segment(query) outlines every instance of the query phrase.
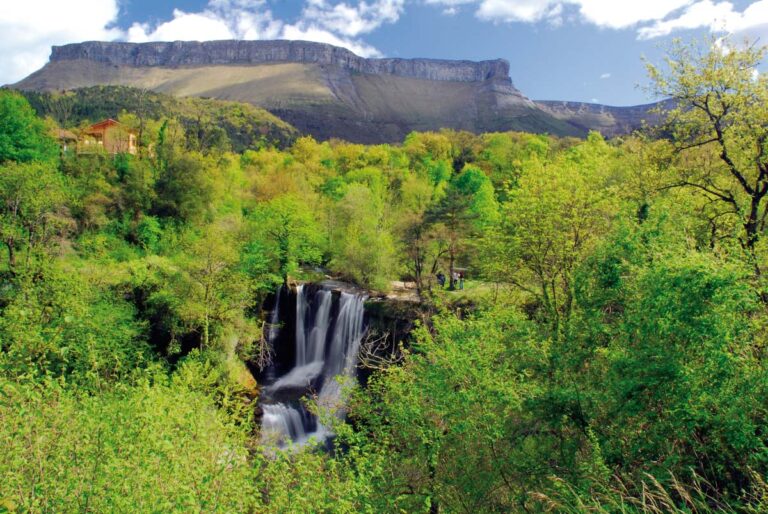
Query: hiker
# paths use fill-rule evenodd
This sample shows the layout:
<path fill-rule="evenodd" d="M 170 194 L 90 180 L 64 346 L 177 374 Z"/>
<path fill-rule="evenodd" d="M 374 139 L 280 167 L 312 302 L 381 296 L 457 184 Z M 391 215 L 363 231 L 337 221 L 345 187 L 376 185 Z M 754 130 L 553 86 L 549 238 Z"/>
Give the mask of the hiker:
<path fill-rule="evenodd" d="M 446 279 L 446 277 L 441 271 L 436 274 L 437 281 L 441 289 L 444 288 L 445 283 Z"/>
<path fill-rule="evenodd" d="M 464 272 L 460 272 L 459 275 L 459 289 L 462 290 L 464 289 Z"/>
<path fill-rule="evenodd" d="M 454 291 L 456 287 L 458 282 L 458 272 L 454 271 L 453 270 L 451 277 L 451 281 L 449 289 Z"/>

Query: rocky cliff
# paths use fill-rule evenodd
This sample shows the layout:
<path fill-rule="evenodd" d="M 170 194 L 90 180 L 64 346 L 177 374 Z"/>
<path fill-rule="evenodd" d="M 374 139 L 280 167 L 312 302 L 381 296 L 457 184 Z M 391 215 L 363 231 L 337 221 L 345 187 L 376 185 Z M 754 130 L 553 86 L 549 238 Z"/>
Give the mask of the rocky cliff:
<path fill-rule="evenodd" d="M 666 105 L 656 103 L 625 107 L 620 107 L 580 102 L 552 101 L 537 101 L 536 104 L 545 111 L 557 118 L 584 130 L 597 130 L 607 137 L 611 137 L 632 132 L 644 124 L 653 125 L 659 121 L 660 116 L 656 108 Z"/>
<path fill-rule="evenodd" d="M 155 42 L 151 43 L 90 42 L 54 47 L 49 64 L 13 86 L 22 90 L 51 91 L 68 90 L 97 85 L 125 85 L 181 96 L 198 96 L 246 102 L 265 108 L 299 129 L 320 139 L 339 138 L 362 143 L 399 142 L 410 132 L 448 128 L 478 132 L 515 130 L 562 135 L 584 135 L 588 129 L 595 128 L 611 135 L 634 128 L 630 120 L 618 126 L 613 118 L 602 116 L 575 116 L 548 105 L 537 105 L 515 88 L 509 75 L 509 63 L 502 59 L 475 62 L 426 59 L 365 59 L 345 49 L 321 43 L 282 41 Z"/>
<path fill-rule="evenodd" d="M 83 59 L 118 66 L 152 66 L 167 67 L 225 65 L 253 65 L 279 63 L 300 63 L 335 66 L 358 73 L 377 75 L 392 75 L 426 80 L 472 82 L 491 80 L 509 81 L 509 63 L 502 59 L 475 62 L 428 59 L 369 59 L 360 57 L 346 49 L 322 43 L 280 40 L 270 41 L 225 40 L 204 42 L 190 41 L 131 43 L 94 41 L 53 47 L 50 62 Z"/>

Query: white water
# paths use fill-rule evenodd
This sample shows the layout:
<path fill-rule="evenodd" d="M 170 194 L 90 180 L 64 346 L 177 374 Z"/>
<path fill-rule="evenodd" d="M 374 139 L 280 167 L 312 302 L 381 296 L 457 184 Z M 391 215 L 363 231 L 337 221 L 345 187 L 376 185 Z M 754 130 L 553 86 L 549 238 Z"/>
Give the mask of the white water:
<path fill-rule="evenodd" d="M 313 295 L 308 287 L 297 286 L 296 298 L 295 363 L 289 371 L 264 389 L 269 396 L 290 395 L 307 391 L 316 397 L 319 410 L 323 416 L 343 416 L 342 383 L 351 380 L 354 376 L 358 350 L 364 333 L 364 296 L 343 292 L 339 295 L 334 316 L 334 294 L 331 290 L 319 289 Z M 264 440 L 284 446 L 290 441 L 300 445 L 313 438 L 322 442 L 331 435 L 329 430 L 325 427 L 299 402 L 264 404 L 263 409 L 262 435 Z"/>
<path fill-rule="evenodd" d="M 276 295 L 275 306 L 271 314 L 270 319 L 270 323 L 268 333 L 268 340 L 271 344 L 275 341 L 280 331 L 280 327 L 279 325 L 280 321 L 279 312 L 280 302 L 283 288 L 281 284 L 278 288 Z"/>

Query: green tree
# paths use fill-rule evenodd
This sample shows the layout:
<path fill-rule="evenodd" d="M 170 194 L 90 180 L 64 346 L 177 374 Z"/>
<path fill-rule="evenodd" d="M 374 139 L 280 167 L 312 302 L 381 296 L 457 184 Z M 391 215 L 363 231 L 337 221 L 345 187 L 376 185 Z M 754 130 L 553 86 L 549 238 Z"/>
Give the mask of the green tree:
<path fill-rule="evenodd" d="M 490 232 L 486 242 L 488 271 L 532 295 L 543 309 L 541 320 L 551 325 L 554 334 L 558 334 L 570 317 L 573 305 L 572 273 L 598 240 L 610 227 L 616 208 L 614 191 L 609 187 L 610 167 L 613 151 L 598 134 L 592 133 L 588 140 L 551 163 L 529 171 L 519 178 L 519 188 L 509 191 L 509 199 L 502 208 L 502 222 L 498 232 Z"/>
<path fill-rule="evenodd" d="M 324 246 L 324 233 L 308 203 L 295 196 L 282 196 L 258 205 L 248 220 L 248 230 L 251 241 L 249 248 L 253 251 L 262 253 L 276 264 L 275 269 L 283 284 L 287 285 L 289 275 L 297 270 L 300 263 L 318 264 L 322 257 Z"/>
<path fill-rule="evenodd" d="M 0 235 L 8 253 L 8 266 L 12 272 L 16 269 L 18 252 L 25 247 L 27 251 L 27 261 L 34 250 L 48 244 L 55 235 L 64 233 L 69 226 L 69 222 L 65 207 L 66 193 L 64 179 L 50 164 L 40 163 L 21 164 L 17 163 L 7 163 L 0 166 Z"/>
<path fill-rule="evenodd" d="M 428 222 L 441 232 L 446 243 L 449 269 L 450 289 L 454 289 L 455 285 L 453 279 L 456 260 L 460 253 L 476 234 L 489 227 L 499 219 L 498 207 L 491 182 L 480 169 L 467 165 L 462 172 L 452 178 L 447 187 L 443 198 L 431 206 L 426 216 Z"/>
<path fill-rule="evenodd" d="M 660 97 L 669 98 L 671 107 L 666 114 L 667 126 L 679 151 L 708 150 L 715 159 L 705 163 L 699 162 L 692 168 L 683 167 L 670 185 L 693 188 L 706 194 L 712 201 L 723 202 L 727 208 L 724 214 L 736 217 L 742 225 L 741 242 L 751 254 L 756 267 L 758 263 L 754 257 L 755 246 L 765 228 L 767 214 L 765 197 L 768 193 L 768 127 L 765 122 L 768 112 L 768 77 L 756 72 L 766 50 L 755 45 L 740 46 L 727 39 L 705 41 L 703 49 L 697 44 L 687 45 L 677 41 L 669 48 L 665 69 L 649 63 L 647 67 L 651 80 L 650 91 Z"/>
<path fill-rule="evenodd" d="M 178 315 L 192 327 L 201 327 L 201 344 L 205 350 L 211 347 L 211 333 L 215 330 L 217 335 L 222 335 L 222 329 L 242 316 L 243 311 L 252 302 L 250 282 L 239 266 L 239 248 L 238 235 L 239 227 L 234 220 L 221 220 L 204 228 L 200 234 L 190 235 L 190 240 L 185 243 L 185 255 L 177 257 L 178 269 L 171 277 L 171 290 Z"/>
<path fill-rule="evenodd" d="M 497 310 L 461 320 L 451 314 L 433 317 L 434 330 L 418 329 L 412 348 L 401 365 L 390 367 L 373 378 L 366 389 L 352 398 L 351 417 L 356 426 L 369 436 L 365 454 L 382 457 L 381 472 L 372 501 L 375 511 L 442 512 L 505 512 L 522 510 L 525 495 L 543 478 L 542 462 L 547 459 L 538 453 L 547 447 L 535 447 L 536 421 L 528 419 L 525 405 L 538 394 L 539 388 L 534 377 L 545 361 L 546 350 L 533 336 L 533 327 L 517 313 L 507 310 Z"/>
<path fill-rule="evenodd" d="M 333 257 L 331 263 L 333 267 L 361 284 L 381 290 L 389 290 L 389 284 L 395 273 L 395 245 L 384 212 L 383 198 L 377 197 L 367 186 L 360 184 L 351 184 L 347 189 L 345 196 L 338 202 L 335 221 L 337 225 L 332 235 L 330 249 Z"/>
<path fill-rule="evenodd" d="M 4 88 L 0 93 L 0 164 L 4 164 L 10 161 L 24 163 L 36 161 L 47 162 L 55 161 L 58 156 L 58 148 L 56 143 L 50 135 L 43 121 L 37 117 L 28 102 L 21 94 Z"/>

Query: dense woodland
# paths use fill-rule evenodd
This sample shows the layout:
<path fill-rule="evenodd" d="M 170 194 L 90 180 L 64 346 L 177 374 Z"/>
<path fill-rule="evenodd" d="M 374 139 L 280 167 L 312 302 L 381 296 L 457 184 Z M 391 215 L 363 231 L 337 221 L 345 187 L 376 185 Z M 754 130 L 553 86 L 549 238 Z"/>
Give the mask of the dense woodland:
<path fill-rule="evenodd" d="M 765 276 L 768 259 L 768 77 L 752 73 L 764 52 L 754 47 L 707 50 L 678 44 L 665 65 L 649 67 L 651 92 L 676 100 L 664 127 L 609 141 L 594 133 L 584 140 L 518 133 L 413 132 L 401 145 L 367 146 L 297 137 L 277 120 L 287 137 L 268 137 L 242 121 L 244 107 L 208 100 L 181 102 L 153 94 L 150 110 L 146 92 L 111 88 L 30 98 L 43 119 L 18 92 L 0 91 L 0 512 L 687 512 L 768 510 L 768 287 Z M 335 452 L 309 447 L 284 451 L 261 448 L 254 398 L 259 392 L 251 373 L 268 358 L 261 305 L 279 284 L 316 279 L 317 268 L 375 291 L 386 291 L 393 280 L 414 281 L 422 298 L 419 326 L 392 356 L 376 360 L 368 384 L 348 391 L 348 416 L 335 424 Z M 113 114 L 107 102 L 121 96 L 139 98 L 119 119 L 141 133 L 139 155 L 79 155 L 61 150 L 52 133 Z M 466 269 L 466 289 L 454 292 L 436 286 L 435 273 Z"/>

